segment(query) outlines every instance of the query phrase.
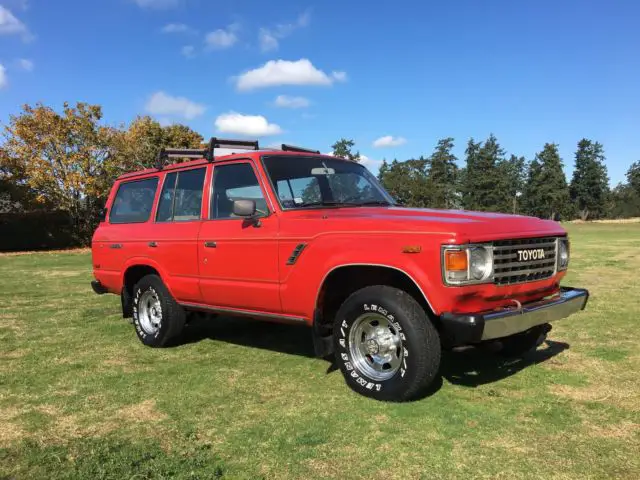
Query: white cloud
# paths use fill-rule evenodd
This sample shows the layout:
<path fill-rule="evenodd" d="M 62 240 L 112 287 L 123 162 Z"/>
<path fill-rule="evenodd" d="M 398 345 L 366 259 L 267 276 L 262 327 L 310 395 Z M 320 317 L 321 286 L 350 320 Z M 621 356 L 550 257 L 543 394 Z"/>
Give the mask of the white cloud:
<path fill-rule="evenodd" d="M 11 11 L 1 5 L 0 6 L 0 35 L 21 35 L 24 41 L 29 41 L 33 38 L 25 24 L 15 17 Z"/>
<path fill-rule="evenodd" d="M 279 125 L 271 123 L 263 116 L 259 115 L 246 115 L 234 112 L 228 112 L 217 117 L 215 121 L 215 126 L 219 132 L 258 137 L 265 136 L 281 134 L 282 130 Z"/>
<path fill-rule="evenodd" d="M 276 107 L 297 109 L 298 108 L 304 108 L 309 106 L 310 102 L 307 98 L 298 96 L 278 95 L 273 103 Z"/>
<path fill-rule="evenodd" d="M 28 59 L 19 59 L 18 62 L 19 67 L 23 70 L 29 72 L 33 71 L 34 67 L 35 67 L 34 62 Z"/>
<path fill-rule="evenodd" d="M 343 82 L 347 81 L 347 76 L 346 72 L 342 71 L 333 71 L 332 74 L 332 76 L 334 80 L 339 82 Z"/>
<path fill-rule="evenodd" d="M 279 47 L 279 42 L 277 38 L 267 29 L 261 28 L 259 32 L 259 42 L 261 51 L 264 52 L 275 50 Z"/>
<path fill-rule="evenodd" d="M 202 115 L 207 108 L 203 105 L 192 101 L 184 97 L 176 97 L 169 95 L 162 91 L 158 91 L 151 95 L 145 106 L 146 111 L 152 114 L 157 115 L 179 117 L 189 120 Z"/>
<path fill-rule="evenodd" d="M 389 135 L 383 136 L 377 139 L 373 142 L 373 146 L 377 148 L 391 147 L 398 146 L 402 145 L 406 143 L 406 139 L 402 137 L 396 137 Z"/>
<path fill-rule="evenodd" d="M 371 170 L 377 170 L 383 162 L 382 160 L 377 160 L 361 154 L 360 160 L 359 164 L 360 163 L 365 166 Z"/>
<path fill-rule="evenodd" d="M 138 6 L 142 8 L 163 9 L 173 8 L 178 6 L 182 2 L 179 0 L 133 0 Z"/>
<path fill-rule="evenodd" d="M 306 11 L 298 16 L 294 22 L 285 24 L 278 24 L 275 28 L 269 29 L 265 28 L 261 28 L 259 32 L 259 42 L 261 51 L 266 52 L 278 49 L 279 45 L 279 40 L 283 39 L 292 34 L 296 30 L 308 26 L 310 19 L 310 12 Z"/>
<path fill-rule="evenodd" d="M 170 34 L 177 33 L 177 34 L 182 33 L 197 33 L 194 29 L 187 25 L 182 23 L 169 23 L 164 26 L 161 30 L 162 33 Z"/>
<path fill-rule="evenodd" d="M 187 58 L 191 58 L 195 57 L 195 47 L 192 45 L 185 45 L 187 46 L 183 46 L 181 50 L 181 54 Z"/>
<path fill-rule="evenodd" d="M 224 49 L 233 46 L 238 40 L 236 33 L 239 28 L 239 24 L 235 23 L 230 25 L 225 29 L 220 29 L 207 33 L 205 37 L 205 43 L 209 49 Z"/>
<path fill-rule="evenodd" d="M 0 65 L 0 89 L 6 87 L 8 83 L 8 79 L 6 73 L 6 69 L 1 63 Z"/>
<path fill-rule="evenodd" d="M 286 85 L 331 85 L 337 81 L 343 81 L 347 78 L 345 72 L 334 72 L 330 75 L 318 69 L 307 59 L 301 59 L 297 61 L 276 60 L 269 61 L 260 67 L 246 72 L 235 78 L 236 88 L 241 91 L 247 91 L 259 88 Z"/>

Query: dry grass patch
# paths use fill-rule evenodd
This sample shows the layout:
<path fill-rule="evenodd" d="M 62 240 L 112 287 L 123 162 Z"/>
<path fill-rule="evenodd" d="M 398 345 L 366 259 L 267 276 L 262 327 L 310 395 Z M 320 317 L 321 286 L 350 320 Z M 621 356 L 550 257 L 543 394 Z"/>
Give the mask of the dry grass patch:
<path fill-rule="evenodd" d="M 25 431 L 16 420 L 24 411 L 15 407 L 5 407 L 0 409 L 0 446 L 5 447 L 25 437 Z"/>
<path fill-rule="evenodd" d="M 32 272 L 37 276 L 48 278 L 63 278 L 76 277 L 85 274 L 85 271 L 81 270 L 40 270 Z"/>
<path fill-rule="evenodd" d="M 587 427 L 591 436 L 601 438 L 626 439 L 630 439 L 637 436 L 640 432 L 640 424 L 629 421 L 625 421 L 618 424 L 600 426 L 589 424 Z"/>
<path fill-rule="evenodd" d="M 122 408 L 116 412 L 116 417 L 131 422 L 158 422 L 166 419 L 167 415 L 157 410 L 156 405 L 156 400 L 150 399 L 137 404 Z"/>

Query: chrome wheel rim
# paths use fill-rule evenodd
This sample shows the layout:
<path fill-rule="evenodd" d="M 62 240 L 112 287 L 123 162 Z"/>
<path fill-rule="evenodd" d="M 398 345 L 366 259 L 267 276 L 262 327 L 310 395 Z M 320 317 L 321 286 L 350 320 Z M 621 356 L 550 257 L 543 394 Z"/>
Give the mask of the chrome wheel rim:
<path fill-rule="evenodd" d="M 145 333 L 152 335 L 157 333 L 161 326 L 162 316 L 162 310 L 160 300 L 156 292 L 152 289 L 151 289 L 144 292 L 141 296 L 138 305 L 138 317 L 140 326 Z"/>
<path fill-rule="evenodd" d="M 356 319 L 349 333 L 349 348 L 352 362 L 357 369 L 371 379 L 380 381 L 389 379 L 394 376 L 402 364 L 403 346 L 400 333 L 392 323 L 383 315 L 376 313 L 366 313 Z"/>

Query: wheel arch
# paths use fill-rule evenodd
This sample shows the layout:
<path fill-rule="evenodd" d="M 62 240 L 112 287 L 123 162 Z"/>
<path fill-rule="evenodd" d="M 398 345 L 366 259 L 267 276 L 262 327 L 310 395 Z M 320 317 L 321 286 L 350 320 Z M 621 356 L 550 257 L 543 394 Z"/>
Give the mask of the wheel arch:
<path fill-rule="evenodd" d="M 434 309 L 424 290 L 411 274 L 400 268 L 386 264 L 358 263 L 349 263 L 334 266 L 323 277 L 315 299 L 315 308 L 314 323 L 318 320 L 322 323 L 331 322 L 331 315 L 347 297 L 356 291 L 367 286 L 376 285 L 387 285 L 402 289 L 410 295 L 423 306 L 430 318 L 435 319 Z"/>
<path fill-rule="evenodd" d="M 133 286 L 142 278 L 147 275 L 154 274 L 160 277 L 168 290 L 170 291 L 170 287 L 165 280 L 165 276 L 161 268 L 156 263 L 146 258 L 134 258 L 129 260 L 123 269 L 121 298 L 123 317 L 127 318 L 132 316 Z"/>

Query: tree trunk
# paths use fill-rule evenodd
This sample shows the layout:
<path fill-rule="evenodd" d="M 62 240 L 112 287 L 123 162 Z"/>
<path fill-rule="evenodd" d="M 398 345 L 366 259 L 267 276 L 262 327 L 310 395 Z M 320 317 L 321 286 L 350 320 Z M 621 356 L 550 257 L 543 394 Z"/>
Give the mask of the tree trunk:
<path fill-rule="evenodd" d="M 584 210 L 580 210 L 580 217 L 582 221 L 587 221 L 589 214 L 589 210 L 587 209 L 582 209 Z"/>

